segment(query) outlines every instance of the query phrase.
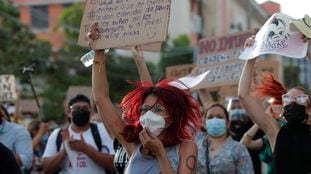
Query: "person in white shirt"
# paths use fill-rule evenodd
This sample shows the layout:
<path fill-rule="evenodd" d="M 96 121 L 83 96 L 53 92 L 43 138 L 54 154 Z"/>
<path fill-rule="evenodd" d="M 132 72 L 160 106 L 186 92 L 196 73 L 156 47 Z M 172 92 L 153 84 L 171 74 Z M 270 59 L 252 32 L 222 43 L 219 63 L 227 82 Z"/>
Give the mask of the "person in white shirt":
<path fill-rule="evenodd" d="M 103 127 L 95 125 L 97 133 L 91 129 L 95 126 L 90 123 L 90 111 L 91 107 L 89 98 L 83 95 L 79 94 L 71 99 L 68 104 L 68 116 L 70 123 L 68 127 L 61 130 L 57 129 L 51 134 L 48 140 L 46 148 L 43 155 L 43 169 L 45 173 L 51 173 L 60 171 L 65 174 L 92 173 L 106 173 L 106 171 L 114 172 L 113 159 L 114 150 L 113 147 L 113 143 L 105 129 Z M 101 146 L 98 146 L 95 133 L 100 136 Z M 61 138 L 62 144 L 58 147 L 57 143 L 59 135 Z"/>

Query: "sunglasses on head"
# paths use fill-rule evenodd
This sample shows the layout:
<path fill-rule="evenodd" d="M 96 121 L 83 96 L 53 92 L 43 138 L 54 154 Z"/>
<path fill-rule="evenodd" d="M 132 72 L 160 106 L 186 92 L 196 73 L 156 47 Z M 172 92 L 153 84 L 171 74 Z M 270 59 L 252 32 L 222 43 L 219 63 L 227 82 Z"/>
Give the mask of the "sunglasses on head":
<path fill-rule="evenodd" d="M 90 107 L 88 106 L 79 106 L 73 105 L 68 108 L 71 108 L 69 109 L 73 111 L 80 110 L 90 110 Z"/>

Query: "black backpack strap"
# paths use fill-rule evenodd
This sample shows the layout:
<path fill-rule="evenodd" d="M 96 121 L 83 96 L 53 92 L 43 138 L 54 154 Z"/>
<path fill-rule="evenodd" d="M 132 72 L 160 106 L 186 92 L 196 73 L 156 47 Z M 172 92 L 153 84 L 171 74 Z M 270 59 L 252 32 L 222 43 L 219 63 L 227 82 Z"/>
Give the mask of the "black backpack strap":
<path fill-rule="evenodd" d="M 102 142 L 99 132 L 97 124 L 91 123 L 90 122 L 90 126 L 93 137 L 97 147 L 100 152 L 102 151 Z"/>
<path fill-rule="evenodd" d="M 56 142 L 57 152 L 59 152 L 62 142 L 61 131 L 62 133 L 62 129 L 61 127 L 58 131 L 56 139 Z M 53 174 L 59 174 L 61 170 L 59 167 Z"/>
<path fill-rule="evenodd" d="M 59 151 L 62 143 L 62 139 L 61 135 L 62 129 L 58 129 L 60 130 L 58 131 L 56 140 L 57 152 Z"/>
<path fill-rule="evenodd" d="M 209 158 L 209 145 L 210 145 L 207 137 L 204 138 L 206 138 L 204 142 L 204 143 L 206 146 L 206 154 L 205 152 L 206 164 L 207 174 L 210 174 L 210 165 L 209 161 L 210 163 Z"/>

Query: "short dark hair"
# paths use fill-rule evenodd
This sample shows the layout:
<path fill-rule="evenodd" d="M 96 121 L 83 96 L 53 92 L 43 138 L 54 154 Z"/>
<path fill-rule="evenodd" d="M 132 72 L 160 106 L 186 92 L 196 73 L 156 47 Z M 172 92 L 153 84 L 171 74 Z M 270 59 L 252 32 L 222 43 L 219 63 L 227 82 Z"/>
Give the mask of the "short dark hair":
<path fill-rule="evenodd" d="M 215 107 L 218 107 L 222 109 L 224 113 L 227 120 L 228 122 L 229 120 L 229 114 L 227 110 L 223 105 L 218 103 L 215 103 L 211 105 L 205 110 L 205 115 L 206 117 L 206 113 L 211 109 Z"/>
<path fill-rule="evenodd" d="M 74 104 L 74 103 L 81 102 L 85 102 L 89 104 L 90 106 L 91 102 L 90 104 L 90 99 L 86 96 L 82 94 L 77 94 L 77 95 L 69 100 L 68 104 L 68 108 Z"/>

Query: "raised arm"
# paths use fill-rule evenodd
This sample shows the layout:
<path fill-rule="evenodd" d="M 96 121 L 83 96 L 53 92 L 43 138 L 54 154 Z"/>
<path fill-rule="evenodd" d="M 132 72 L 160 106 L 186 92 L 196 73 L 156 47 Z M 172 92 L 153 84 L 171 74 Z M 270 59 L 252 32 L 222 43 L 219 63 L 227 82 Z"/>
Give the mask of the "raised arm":
<path fill-rule="evenodd" d="M 274 119 L 270 116 L 267 115 L 261 106 L 254 97 L 250 96 L 249 91 L 251 87 L 251 82 L 256 59 L 250 59 L 252 60 L 247 60 L 245 64 L 243 69 L 241 78 L 240 79 L 238 91 L 238 95 L 240 99 L 242 104 L 251 118 L 259 127 L 261 129 L 269 136 L 270 142 L 273 146 L 274 148 L 275 139 L 280 127 L 275 119 Z"/>
<path fill-rule="evenodd" d="M 214 101 L 211 95 L 210 94 L 209 90 L 205 88 L 206 89 L 199 89 L 198 94 L 200 98 L 202 105 L 204 109 L 207 109 L 209 106 L 210 105 L 214 103 Z M 199 71 L 198 67 L 194 67 L 191 72 L 186 76 L 197 76 L 199 72 L 198 69 Z"/>
<path fill-rule="evenodd" d="M 40 125 L 38 132 L 34 136 L 32 139 L 33 150 L 34 149 L 39 149 L 40 147 L 40 142 L 41 138 L 45 135 L 44 134 L 48 132 L 49 127 L 48 123 L 41 122 Z"/>
<path fill-rule="evenodd" d="M 208 89 L 200 89 L 199 92 L 199 96 L 204 109 L 207 109 L 211 104 L 215 103 L 211 95 L 210 94 Z"/>
<path fill-rule="evenodd" d="M 253 140 L 253 138 L 259 129 L 260 128 L 256 125 L 258 124 L 254 124 L 244 135 L 240 141 L 240 143 L 244 144 L 247 148 L 254 150 L 260 150 L 263 146 L 263 140 L 260 138 L 256 140 Z"/>
<path fill-rule="evenodd" d="M 135 145 L 126 142 L 121 135 L 121 131 L 122 132 L 126 124 L 121 118 L 111 100 L 109 96 L 109 86 L 107 78 L 106 69 L 106 59 L 104 50 L 96 50 L 95 52 L 94 63 L 92 69 L 92 88 L 95 102 L 97 106 L 98 112 L 107 128 L 111 130 L 112 135 L 119 140 L 119 141 L 125 148 L 128 153 L 130 153 L 135 149 Z M 89 37 L 93 39 L 98 39 L 98 33 L 97 24 L 93 25 L 89 34 Z"/>
<path fill-rule="evenodd" d="M 148 82 L 152 83 L 152 79 L 150 73 L 144 60 L 143 53 L 140 46 L 134 46 L 131 51 L 132 51 L 138 72 L 140 77 L 140 80 L 143 84 L 144 82 Z"/>

